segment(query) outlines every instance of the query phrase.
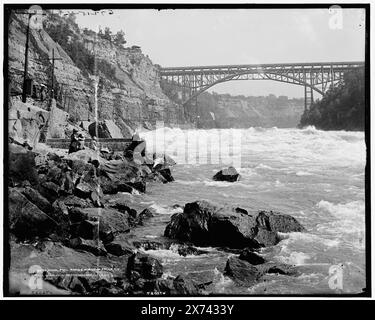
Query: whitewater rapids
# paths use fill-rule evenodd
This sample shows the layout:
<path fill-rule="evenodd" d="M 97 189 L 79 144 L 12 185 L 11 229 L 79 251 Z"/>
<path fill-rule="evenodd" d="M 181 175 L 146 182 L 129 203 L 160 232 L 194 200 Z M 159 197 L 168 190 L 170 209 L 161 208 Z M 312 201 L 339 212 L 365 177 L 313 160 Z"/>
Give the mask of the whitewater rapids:
<path fill-rule="evenodd" d="M 277 246 L 264 249 L 261 253 L 266 259 L 296 265 L 302 275 L 298 277 L 268 275 L 266 281 L 252 287 L 238 287 L 228 278 L 222 275 L 228 254 L 209 247 L 207 255 L 181 257 L 173 250 L 156 250 L 148 252 L 163 260 L 167 274 L 187 274 L 203 282 L 210 278 L 214 280 L 210 293 L 223 294 L 318 294 L 359 293 L 365 286 L 365 181 L 366 147 L 363 132 L 322 131 L 309 127 L 304 129 L 253 128 L 243 129 L 186 130 L 165 128 L 139 133 L 146 141 L 148 151 L 160 153 L 166 152 L 173 158 L 178 158 L 178 164 L 173 168 L 174 183 L 150 185 L 146 195 L 137 195 L 141 201 L 152 206 L 158 214 L 150 223 L 136 231 L 136 236 L 151 239 L 162 237 L 165 226 L 171 215 L 176 212 L 175 203 L 180 205 L 200 199 L 207 199 L 219 205 L 228 203 L 244 208 L 274 210 L 293 215 L 305 226 L 308 232 L 302 233 L 282 234 L 283 239 Z M 232 163 L 241 175 L 241 181 L 234 183 L 212 181 L 212 176 L 219 170 Z M 341 266 L 343 273 L 343 288 L 331 288 L 329 284 L 331 266 Z"/>

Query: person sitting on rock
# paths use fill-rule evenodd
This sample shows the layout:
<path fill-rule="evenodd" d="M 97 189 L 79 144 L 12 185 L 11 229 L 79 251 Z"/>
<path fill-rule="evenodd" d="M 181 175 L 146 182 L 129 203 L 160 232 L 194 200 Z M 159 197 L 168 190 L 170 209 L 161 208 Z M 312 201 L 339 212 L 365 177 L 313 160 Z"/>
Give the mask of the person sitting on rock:
<path fill-rule="evenodd" d="M 84 150 L 85 148 L 85 147 L 84 143 L 85 139 L 82 133 L 79 133 L 78 136 L 78 150 Z"/>
<path fill-rule="evenodd" d="M 134 160 L 135 153 L 136 154 L 142 156 L 140 157 L 145 157 L 146 147 L 146 142 L 140 138 L 139 133 L 138 135 L 137 133 L 133 135 L 131 144 L 126 148 L 124 152 L 124 156 L 128 159 Z"/>
<path fill-rule="evenodd" d="M 96 136 L 93 136 L 92 139 L 90 147 L 92 149 L 95 151 L 98 151 L 98 144 Z"/>
<path fill-rule="evenodd" d="M 73 129 L 73 132 L 71 136 L 71 141 L 69 146 L 69 150 L 68 153 L 70 153 L 75 152 L 79 150 L 78 134 L 78 130 L 77 129 Z"/>

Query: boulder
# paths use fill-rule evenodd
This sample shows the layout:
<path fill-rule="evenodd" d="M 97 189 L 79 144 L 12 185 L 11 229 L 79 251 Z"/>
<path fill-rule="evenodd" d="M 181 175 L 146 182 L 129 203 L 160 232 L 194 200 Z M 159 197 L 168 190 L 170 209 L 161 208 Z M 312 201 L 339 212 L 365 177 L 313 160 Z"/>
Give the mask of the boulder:
<path fill-rule="evenodd" d="M 146 207 L 136 218 L 135 224 L 136 223 L 138 225 L 143 225 L 145 220 L 149 219 L 154 216 L 153 215 L 151 211 L 147 208 Z"/>
<path fill-rule="evenodd" d="M 131 281 L 135 281 L 140 278 L 147 279 L 155 279 L 160 277 L 163 273 L 163 267 L 157 259 L 141 253 L 135 253 L 128 259 L 127 272 L 128 277 Z"/>
<path fill-rule="evenodd" d="M 165 168 L 158 170 L 158 173 L 164 178 L 166 182 L 173 182 L 174 180 L 174 179 L 171 172 L 170 168 Z"/>
<path fill-rule="evenodd" d="M 129 255 L 133 253 L 133 250 L 128 246 L 118 241 L 115 241 L 105 244 L 105 247 L 108 253 L 118 256 L 127 255 Z"/>
<path fill-rule="evenodd" d="M 205 254 L 208 252 L 196 248 L 192 246 L 186 245 L 178 245 L 178 249 L 177 250 L 178 254 L 182 256 L 193 255 L 198 255 Z"/>
<path fill-rule="evenodd" d="M 252 250 L 248 248 L 245 248 L 241 253 L 239 257 L 239 259 L 246 261 L 253 265 L 257 265 L 265 263 L 266 261 L 265 259 L 256 253 Z"/>
<path fill-rule="evenodd" d="M 275 231 L 284 233 L 295 232 L 303 232 L 307 230 L 293 217 L 289 215 L 285 215 L 277 213 L 277 212 L 270 211 L 268 212 L 264 212 L 268 217 L 270 229 Z"/>
<path fill-rule="evenodd" d="M 68 208 L 63 201 L 62 201 L 58 199 L 52 205 L 53 209 L 55 213 L 55 214 L 64 215 L 68 216 L 69 214 Z"/>
<path fill-rule="evenodd" d="M 224 275 L 228 276 L 235 280 L 236 282 L 249 285 L 256 283 L 261 276 L 256 266 L 253 265 L 246 261 L 233 256 L 228 258 L 224 271 Z"/>
<path fill-rule="evenodd" d="M 19 145 L 11 144 L 9 146 L 9 155 L 8 162 L 9 166 L 8 170 L 10 183 L 14 186 L 26 180 L 30 182 L 32 186 L 33 185 L 37 185 L 39 181 L 38 174 L 36 169 L 35 158 L 36 154 Z"/>
<path fill-rule="evenodd" d="M 276 231 L 272 230 L 269 230 L 265 228 L 259 227 L 256 235 L 254 238 L 254 240 L 262 246 L 264 246 L 264 247 L 276 245 L 281 239 L 278 235 Z"/>
<path fill-rule="evenodd" d="M 119 211 L 109 208 L 85 208 L 81 210 L 88 214 L 89 220 L 95 221 L 99 221 L 99 226 L 100 236 L 103 241 L 107 242 L 107 237 L 110 238 L 118 234 L 124 233 L 130 231 L 129 218 L 128 214 L 119 212 Z"/>
<path fill-rule="evenodd" d="M 136 210 L 129 207 L 124 203 L 120 203 L 122 202 L 111 205 L 111 207 L 119 211 L 120 212 L 125 214 L 133 218 L 136 218 L 137 216 L 137 212 Z"/>
<path fill-rule="evenodd" d="M 162 292 L 168 295 L 174 296 L 179 295 L 197 295 L 202 294 L 197 284 L 192 280 L 180 275 L 179 274 L 176 278 L 172 279 L 171 278 L 165 279 L 158 279 L 153 282 L 153 285 L 148 291 Z"/>
<path fill-rule="evenodd" d="M 226 268 L 225 266 L 224 274 L 232 278 L 236 282 L 242 284 L 251 285 L 261 280 L 262 277 L 267 274 L 277 274 L 291 276 L 298 276 L 299 273 L 295 267 L 281 263 L 269 262 L 254 265 L 247 261 L 237 257 L 233 256 L 227 260 Z"/>
<path fill-rule="evenodd" d="M 89 198 L 96 207 L 100 207 L 103 206 L 102 201 L 103 196 L 103 192 L 100 184 L 100 180 L 97 176 L 96 168 L 92 167 L 88 172 L 83 173 L 76 186 L 74 190 L 74 194 L 79 197 L 85 199 Z"/>
<path fill-rule="evenodd" d="M 199 246 L 219 246 L 233 248 L 242 248 L 246 247 L 255 248 L 277 244 L 280 240 L 277 234 L 279 228 L 273 229 L 276 225 L 270 223 L 269 218 L 271 217 L 277 221 L 291 221 L 292 223 L 288 228 L 289 231 L 299 232 L 304 229 L 293 217 L 279 213 L 262 211 L 257 213 L 250 214 L 244 209 L 235 208 L 227 206 L 221 207 L 217 207 L 206 201 L 197 201 L 195 202 L 186 204 L 182 213 L 177 213 L 172 216 L 170 221 L 165 230 L 164 235 L 170 238 L 192 243 Z M 282 230 L 287 230 L 284 224 Z M 223 233 L 227 236 L 222 237 Z M 285 215 L 285 220 L 282 219 Z"/>
<path fill-rule="evenodd" d="M 142 193 L 145 193 L 146 191 L 146 182 L 144 180 L 140 180 L 140 181 L 133 182 L 129 182 L 126 184 L 133 188 Z"/>
<path fill-rule="evenodd" d="M 83 221 L 88 219 L 88 213 L 83 211 L 79 208 L 74 207 L 68 210 L 69 214 L 70 221 L 73 223 L 83 222 Z"/>
<path fill-rule="evenodd" d="M 39 183 L 38 190 L 42 196 L 43 196 L 51 203 L 53 203 L 59 197 L 60 193 L 60 187 L 56 184 L 54 182 L 48 181 L 43 181 Z"/>
<path fill-rule="evenodd" d="M 69 165 L 69 163 L 71 164 L 72 163 L 68 161 L 75 161 L 79 160 L 86 164 L 92 162 L 96 160 L 97 161 L 101 164 L 105 164 L 107 161 L 100 156 L 98 152 L 91 149 L 85 148 L 87 149 L 80 150 L 69 154 L 65 156 L 65 160 Z"/>
<path fill-rule="evenodd" d="M 92 253 L 97 256 L 105 256 L 107 253 L 101 241 L 95 240 L 90 240 L 84 239 L 77 237 L 79 238 L 74 238 L 70 240 L 69 244 L 73 249 L 86 251 Z"/>
<path fill-rule="evenodd" d="M 26 187 L 22 192 L 24 196 L 41 210 L 46 213 L 51 213 L 53 210 L 53 208 L 49 201 L 44 197 L 36 190 L 30 187 Z"/>
<path fill-rule="evenodd" d="M 70 275 L 52 276 L 47 274 L 45 278 L 45 280 L 59 288 L 82 295 L 87 294 L 86 288 L 78 276 Z"/>
<path fill-rule="evenodd" d="M 46 237 L 56 230 L 57 224 L 49 215 L 41 210 L 18 191 L 14 189 L 9 189 L 9 196 L 8 206 L 9 210 L 9 224 L 10 232 L 20 239 L 33 239 L 37 236 L 42 237 Z"/>
<path fill-rule="evenodd" d="M 100 184 L 102 188 L 104 193 L 109 194 L 114 194 L 118 192 L 126 192 L 133 193 L 133 188 L 141 192 L 145 192 L 146 186 L 142 172 L 141 167 L 127 161 L 115 160 L 110 160 L 106 164 L 99 167 L 99 174 Z"/>
<path fill-rule="evenodd" d="M 233 167 L 229 167 L 221 170 L 213 176 L 213 180 L 217 181 L 221 181 L 234 182 L 239 180 L 240 178 L 240 176 L 236 169 Z"/>
<path fill-rule="evenodd" d="M 112 138 L 110 131 L 107 126 L 106 122 L 102 121 L 98 121 L 100 122 L 95 122 L 91 123 L 88 127 L 88 130 L 91 136 L 95 136 L 98 138 L 106 138 L 104 139 Z"/>
<path fill-rule="evenodd" d="M 82 198 L 86 199 L 90 197 L 92 190 L 92 188 L 89 183 L 84 182 L 80 182 L 75 188 L 75 195 L 81 198 Z"/>
<path fill-rule="evenodd" d="M 293 266 L 285 264 L 272 262 L 266 262 L 266 263 L 259 265 L 257 265 L 258 270 L 261 275 L 268 274 L 276 274 L 292 276 L 296 276 L 300 275 L 300 274 L 295 266 Z"/>
<path fill-rule="evenodd" d="M 77 233 L 76 235 L 84 239 L 90 240 L 94 240 L 98 239 L 99 235 L 99 221 L 95 221 L 85 220 L 78 224 Z"/>
<path fill-rule="evenodd" d="M 74 207 L 85 208 L 90 207 L 90 205 L 88 201 L 84 199 L 78 197 L 74 195 L 70 195 L 65 198 L 61 198 L 57 200 L 60 201 L 64 203 L 66 207 Z"/>

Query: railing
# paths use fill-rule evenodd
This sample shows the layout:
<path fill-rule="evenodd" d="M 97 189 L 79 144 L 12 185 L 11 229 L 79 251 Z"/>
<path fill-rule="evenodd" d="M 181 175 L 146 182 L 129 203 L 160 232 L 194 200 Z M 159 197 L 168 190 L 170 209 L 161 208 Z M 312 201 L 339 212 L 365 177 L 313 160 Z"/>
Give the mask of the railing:
<path fill-rule="evenodd" d="M 112 151 L 124 151 L 125 148 L 130 144 L 132 140 L 123 138 L 121 139 L 115 139 L 112 138 L 108 139 L 97 139 L 99 147 L 105 147 Z M 69 149 L 69 146 L 71 141 L 70 139 L 50 138 L 52 139 L 47 139 L 46 144 L 51 147 L 54 148 L 65 149 Z M 92 141 L 92 139 L 85 139 L 84 143 L 86 147 L 89 147 Z"/>

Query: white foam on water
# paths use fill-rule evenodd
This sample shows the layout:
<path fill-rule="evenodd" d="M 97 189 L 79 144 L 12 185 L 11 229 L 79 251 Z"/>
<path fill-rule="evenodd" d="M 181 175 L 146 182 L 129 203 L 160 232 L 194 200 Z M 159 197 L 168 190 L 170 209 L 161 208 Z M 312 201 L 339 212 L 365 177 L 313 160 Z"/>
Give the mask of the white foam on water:
<path fill-rule="evenodd" d="M 327 247 L 334 247 L 338 246 L 340 242 L 336 239 L 332 240 L 333 239 L 324 238 L 315 234 L 308 232 L 292 232 L 290 233 L 279 233 L 282 238 L 285 238 L 278 244 L 281 246 L 282 250 L 288 250 L 289 246 L 295 243 L 307 243 L 305 244 L 314 243 L 318 243 L 322 244 Z"/>
<path fill-rule="evenodd" d="M 322 200 L 317 205 L 318 208 L 331 215 L 332 219 L 331 221 L 322 223 L 317 226 L 317 230 L 321 233 L 331 235 L 344 242 L 349 244 L 358 249 L 364 249 L 365 241 L 365 205 L 364 201 L 353 201 L 345 203 L 341 203 L 335 204 L 328 201 Z"/>
<path fill-rule="evenodd" d="M 175 208 L 167 207 L 159 205 L 155 203 L 154 203 L 149 207 L 152 209 L 158 214 L 165 215 L 171 215 L 175 213 L 182 212 L 183 210 L 183 209 L 179 207 Z"/>
<path fill-rule="evenodd" d="M 282 187 L 286 185 L 278 180 L 275 181 L 275 186 L 278 187 Z"/>
<path fill-rule="evenodd" d="M 254 168 L 256 169 L 261 169 L 274 170 L 274 168 L 268 165 L 266 165 L 262 163 L 261 163 Z"/>
<path fill-rule="evenodd" d="M 154 239 L 158 237 L 159 236 L 153 235 L 145 235 L 146 238 Z"/>
<path fill-rule="evenodd" d="M 278 256 L 278 259 L 280 262 L 292 265 L 304 265 L 306 261 L 310 259 L 311 257 L 307 254 L 303 252 L 299 252 L 293 251 L 287 256 Z"/>
<path fill-rule="evenodd" d="M 331 214 L 340 219 L 344 218 L 345 219 L 351 219 L 354 221 L 360 219 L 364 217 L 365 207 L 365 203 L 362 201 L 351 201 L 353 202 L 335 204 L 328 201 L 322 200 L 316 206 L 328 212 Z"/>
<path fill-rule="evenodd" d="M 149 255 L 162 259 L 164 262 L 173 261 L 177 261 L 182 259 L 183 257 L 181 256 L 176 252 L 172 250 L 165 249 L 147 250 L 140 249 L 141 252 L 146 253 Z"/>
<path fill-rule="evenodd" d="M 312 176 L 313 174 L 313 173 L 305 171 L 300 171 L 296 172 L 296 175 L 299 176 Z"/>
<path fill-rule="evenodd" d="M 215 267 L 214 272 L 214 277 L 213 281 L 214 287 L 213 292 L 216 293 L 227 293 L 227 289 L 228 287 L 233 285 L 235 283 L 228 277 L 227 277 Z"/>
<path fill-rule="evenodd" d="M 172 156 L 179 150 L 185 150 L 184 161 L 189 157 L 196 154 L 202 155 L 202 161 L 207 158 L 204 145 L 208 144 L 207 151 L 219 152 L 230 145 L 233 149 L 233 154 L 250 155 L 258 154 L 266 159 L 271 159 L 275 162 L 288 164 L 292 166 L 298 164 L 302 165 L 307 164 L 341 167 L 354 167 L 363 169 L 366 158 L 366 149 L 363 132 L 321 131 L 311 126 L 304 129 L 251 128 L 247 129 L 222 129 L 200 130 L 184 130 L 177 128 L 160 128 L 156 130 L 140 133 L 141 137 L 146 140 L 148 152 L 154 151 L 168 154 Z M 257 169 L 272 169 L 269 164 L 262 162 Z M 240 145 L 232 144 L 238 140 L 242 141 Z M 200 163 L 189 163 L 194 166 Z M 208 143 L 201 143 L 204 139 Z"/>

